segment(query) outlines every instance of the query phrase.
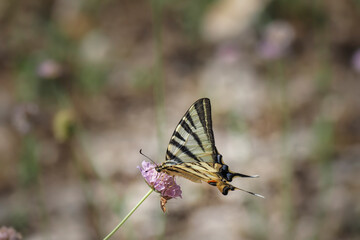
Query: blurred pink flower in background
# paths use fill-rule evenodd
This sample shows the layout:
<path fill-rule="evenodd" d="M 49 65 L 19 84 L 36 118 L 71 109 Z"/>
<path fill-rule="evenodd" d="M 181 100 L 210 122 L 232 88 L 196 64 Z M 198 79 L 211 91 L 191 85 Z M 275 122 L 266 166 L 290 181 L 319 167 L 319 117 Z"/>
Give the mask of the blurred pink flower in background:
<path fill-rule="evenodd" d="M 232 64 L 238 62 L 240 58 L 240 51 L 236 45 L 231 43 L 222 43 L 218 48 L 216 52 L 216 58 L 223 62 L 227 64 Z"/>
<path fill-rule="evenodd" d="M 295 38 L 295 31 L 292 25 L 287 22 L 283 21 L 275 21 L 268 24 L 263 32 L 263 36 L 258 48 L 258 51 L 261 58 L 269 60 L 272 60 L 280 58 L 284 56 L 288 53 L 291 46 Z"/>
<path fill-rule="evenodd" d="M 14 228 L 8 227 L 4 227 L 4 226 L 0 228 L 0 240 L 18 240 L 22 239 L 22 236 L 13 229 Z"/>
<path fill-rule="evenodd" d="M 49 79 L 53 79 L 57 78 L 61 75 L 62 71 L 62 68 L 60 64 L 56 61 L 52 59 L 48 59 L 46 60 L 45 60 L 38 65 L 37 71 L 37 75 L 42 78 Z"/>
<path fill-rule="evenodd" d="M 360 48 L 358 48 L 355 52 L 352 57 L 352 61 L 351 61 L 353 69 L 357 72 L 360 73 Z"/>
<path fill-rule="evenodd" d="M 160 193 L 162 197 L 166 197 L 169 199 L 179 197 L 183 197 L 181 196 L 182 192 L 180 186 L 176 184 L 174 177 L 171 176 L 164 173 L 160 173 L 155 170 L 156 165 L 152 163 L 144 161 L 142 163 L 142 167 L 138 166 L 138 168 L 141 172 L 142 175 L 146 181 L 148 185 L 156 191 Z"/>

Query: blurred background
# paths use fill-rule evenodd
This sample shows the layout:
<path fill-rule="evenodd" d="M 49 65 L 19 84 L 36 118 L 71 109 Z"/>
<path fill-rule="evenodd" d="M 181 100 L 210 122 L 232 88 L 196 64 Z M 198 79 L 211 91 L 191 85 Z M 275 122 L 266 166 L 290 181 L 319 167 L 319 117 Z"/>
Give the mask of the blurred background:
<path fill-rule="evenodd" d="M 196 0 L 104 0 L 4 0 L 0 4 L 0 226 L 12 227 L 27 240 L 55 239 L 86 240 L 104 238 L 147 192 L 148 188 L 136 167 L 145 159 L 139 153 L 139 149 L 159 163 L 164 161 L 168 141 L 177 123 L 191 104 L 201 97 L 209 97 L 212 103 L 213 125 L 217 148 L 233 171 L 261 176 L 257 179 L 234 179 L 233 185 L 264 195 L 265 200 L 240 192 L 231 192 L 226 197 L 207 184 L 198 184 L 178 178 L 183 191 L 183 198 L 170 200 L 167 205 L 168 213 L 164 215 L 160 209 L 159 195 L 153 193 L 116 234 L 112 239 L 277 239 L 293 239 L 300 240 L 331 239 L 354 240 L 360 237 L 360 0 L 330 0 L 324 1 L 302 0 Z"/>

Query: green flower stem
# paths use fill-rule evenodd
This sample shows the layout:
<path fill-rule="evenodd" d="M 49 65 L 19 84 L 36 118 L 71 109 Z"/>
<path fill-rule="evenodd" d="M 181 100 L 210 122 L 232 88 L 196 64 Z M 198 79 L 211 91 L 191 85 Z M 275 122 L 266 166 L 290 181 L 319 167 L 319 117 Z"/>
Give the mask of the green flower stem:
<path fill-rule="evenodd" d="M 145 199 L 155 190 L 151 189 L 149 191 L 138 203 L 125 217 L 106 237 L 102 240 L 107 240 L 122 226 L 127 220 L 136 210 L 145 200 Z"/>

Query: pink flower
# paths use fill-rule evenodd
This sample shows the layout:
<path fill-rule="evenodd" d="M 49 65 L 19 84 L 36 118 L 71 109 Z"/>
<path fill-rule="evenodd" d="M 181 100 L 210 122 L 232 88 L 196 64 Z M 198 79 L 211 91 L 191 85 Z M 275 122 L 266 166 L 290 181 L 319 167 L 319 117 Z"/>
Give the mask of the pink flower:
<path fill-rule="evenodd" d="M 62 73 L 62 67 L 59 63 L 54 60 L 50 59 L 48 59 L 40 63 L 37 69 L 37 73 L 39 77 L 47 79 L 54 79 L 59 77 Z"/>
<path fill-rule="evenodd" d="M 137 168 L 141 171 L 142 176 L 143 176 L 149 186 L 161 194 L 161 197 L 168 199 L 168 200 L 172 198 L 181 197 L 182 192 L 180 186 L 176 184 L 174 177 L 171 176 L 164 173 L 158 172 L 155 169 L 156 165 L 152 163 L 144 161 L 142 163 L 142 167 L 138 166 Z"/>
<path fill-rule="evenodd" d="M 274 21 L 267 25 L 263 33 L 263 38 L 259 45 L 258 50 L 259 54 L 262 59 L 269 60 L 273 60 L 281 58 L 285 56 L 289 52 L 290 48 L 294 41 L 296 36 L 294 27 L 291 24 L 284 21 Z"/>
<path fill-rule="evenodd" d="M 241 55 L 239 50 L 237 46 L 235 44 L 229 43 L 223 43 L 225 44 L 221 44 L 217 50 L 216 55 L 217 59 L 218 59 L 226 64 L 232 64 L 238 62 L 241 57 L 240 55 Z"/>

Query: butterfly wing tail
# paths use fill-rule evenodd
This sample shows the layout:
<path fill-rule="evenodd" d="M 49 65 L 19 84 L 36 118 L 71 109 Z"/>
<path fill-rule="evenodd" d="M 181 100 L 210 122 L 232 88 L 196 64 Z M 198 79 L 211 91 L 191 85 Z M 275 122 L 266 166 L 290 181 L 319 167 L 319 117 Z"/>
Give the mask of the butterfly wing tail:
<path fill-rule="evenodd" d="M 216 186 L 223 195 L 227 195 L 229 191 L 239 190 L 250 194 L 258 197 L 265 198 L 265 197 L 259 194 L 248 191 L 234 186 L 226 182 L 220 181 L 216 181 Z M 215 185 L 213 182 L 208 182 L 209 184 L 214 185 Z"/>
<path fill-rule="evenodd" d="M 234 177 L 250 178 L 257 178 L 260 176 L 258 175 L 248 175 L 234 172 L 230 171 L 226 171 L 228 172 L 223 173 L 224 177 L 227 181 L 231 182 Z"/>
<path fill-rule="evenodd" d="M 250 194 L 261 198 L 265 198 L 265 197 L 259 194 L 251 192 L 252 191 L 248 191 L 240 188 L 235 187 L 235 189 L 243 191 Z"/>

